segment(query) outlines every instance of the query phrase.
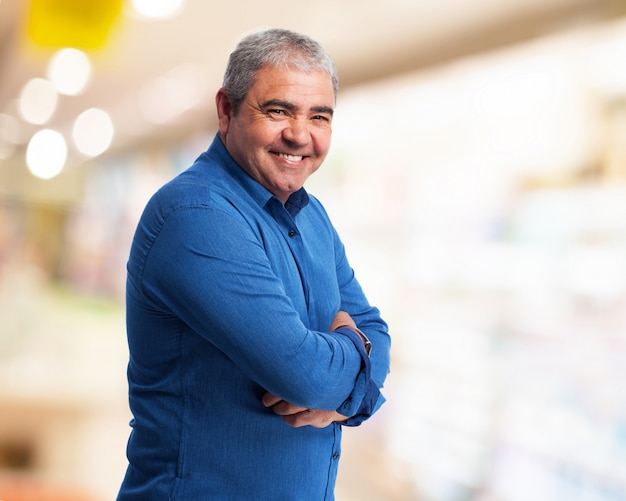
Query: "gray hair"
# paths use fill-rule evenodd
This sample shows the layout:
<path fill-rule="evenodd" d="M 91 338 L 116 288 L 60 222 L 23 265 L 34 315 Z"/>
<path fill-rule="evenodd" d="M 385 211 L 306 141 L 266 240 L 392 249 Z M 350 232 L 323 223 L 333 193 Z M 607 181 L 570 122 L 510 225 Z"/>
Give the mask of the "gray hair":
<path fill-rule="evenodd" d="M 327 73 L 331 79 L 333 86 L 335 99 L 338 91 L 338 78 L 335 64 L 327 52 L 323 49 L 319 43 L 307 36 L 284 29 L 271 29 L 248 35 L 241 40 L 234 51 L 230 55 L 224 77 L 223 86 L 236 114 L 247 93 L 254 83 L 258 71 L 263 67 L 287 67 L 306 72 L 323 71 Z"/>

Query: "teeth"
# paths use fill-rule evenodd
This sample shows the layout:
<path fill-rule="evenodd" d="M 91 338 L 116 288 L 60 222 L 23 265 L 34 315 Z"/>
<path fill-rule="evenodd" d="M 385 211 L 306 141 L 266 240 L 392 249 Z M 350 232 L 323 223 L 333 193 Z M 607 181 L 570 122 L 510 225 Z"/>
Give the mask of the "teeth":
<path fill-rule="evenodd" d="M 278 155 L 283 158 L 284 158 L 290 161 L 301 161 L 303 158 L 303 156 L 299 156 L 291 155 L 283 153 L 279 153 Z"/>

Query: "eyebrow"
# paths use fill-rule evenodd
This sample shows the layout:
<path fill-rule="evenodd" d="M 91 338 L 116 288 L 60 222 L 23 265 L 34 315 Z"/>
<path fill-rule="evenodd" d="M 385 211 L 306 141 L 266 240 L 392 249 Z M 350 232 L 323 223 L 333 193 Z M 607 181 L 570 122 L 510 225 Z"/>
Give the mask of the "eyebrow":
<path fill-rule="evenodd" d="M 283 108 L 290 111 L 297 111 L 297 106 L 290 102 L 277 99 L 272 99 L 262 103 L 262 108 L 266 109 L 274 106 L 277 107 Z M 333 116 L 334 112 L 333 108 L 325 106 L 314 106 L 309 110 L 316 113 L 324 113 Z"/>

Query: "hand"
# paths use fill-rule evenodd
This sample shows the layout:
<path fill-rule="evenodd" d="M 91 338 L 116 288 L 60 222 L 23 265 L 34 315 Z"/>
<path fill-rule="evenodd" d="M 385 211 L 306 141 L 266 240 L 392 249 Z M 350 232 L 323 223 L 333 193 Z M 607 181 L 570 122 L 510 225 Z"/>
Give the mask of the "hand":
<path fill-rule="evenodd" d="M 348 328 L 352 328 L 362 341 L 368 356 L 370 355 L 371 348 L 371 344 L 368 339 L 358 328 L 350 315 L 346 312 L 340 310 L 336 315 L 331 325 L 330 329 L 331 331 L 335 330 L 340 327 L 344 326 Z"/>
<path fill-rule="evenodd" d="M 266 392 L 262 398 L 263 405 L 267 407 L 271 407 L 274 412 L 282 417 L 285 423 L 293 427 L 311 426 L 317 428 L 324 428 L 335 422 L 345 421 L 348 418 L 335 411 L 319 410 L 305 408 L 289 403 L 270 393 Z"/>
<path fill-rule="evenodd" d="M 355 328 L 357 327 L 351 316 L 347 312 L 339 310 L 329 328 L 330 331 L 332 331 L 343 325 L 351 326 Z"/>

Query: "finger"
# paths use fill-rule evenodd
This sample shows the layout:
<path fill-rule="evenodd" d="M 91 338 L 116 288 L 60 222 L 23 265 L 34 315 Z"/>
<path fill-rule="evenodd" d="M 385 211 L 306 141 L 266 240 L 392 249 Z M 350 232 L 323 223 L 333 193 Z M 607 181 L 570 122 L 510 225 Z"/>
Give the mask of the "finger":
<path fill-rule="evenodd" d="M 295 414 L 300 413 L 307 410 L 306 408 L 295 405 L 282 400 L 272 406 L 272 410 L 277 414 L 283 416 L 291 415 Z"/>
<path fill-rule="evenodd" d="M 307 426 L 311 426 L 317 428 L 325 428 L 333 422 L 333 413 L 326 411 L 311 410 L 307 408 L 307 410 L 291 415 L 283 416 L 283 420 L 289 425 L 296 428 Z"/>
<path fill-rule="evenodd" d="M 274 395 L 269 392 L 267 392 L 263 395 L 262 400 L 262 402 L 264 406 L 268 407 L 272 407 L 273 406 L 282 400 L 281 398 Z"/>
<path fill-rule="evenodd" d="M 312 425 L 312 418 L 310 410 L 306 410 L 295 414 L 287 415 L 283 415 L 283 421 L 290 426 L 296 428 Z"/>

